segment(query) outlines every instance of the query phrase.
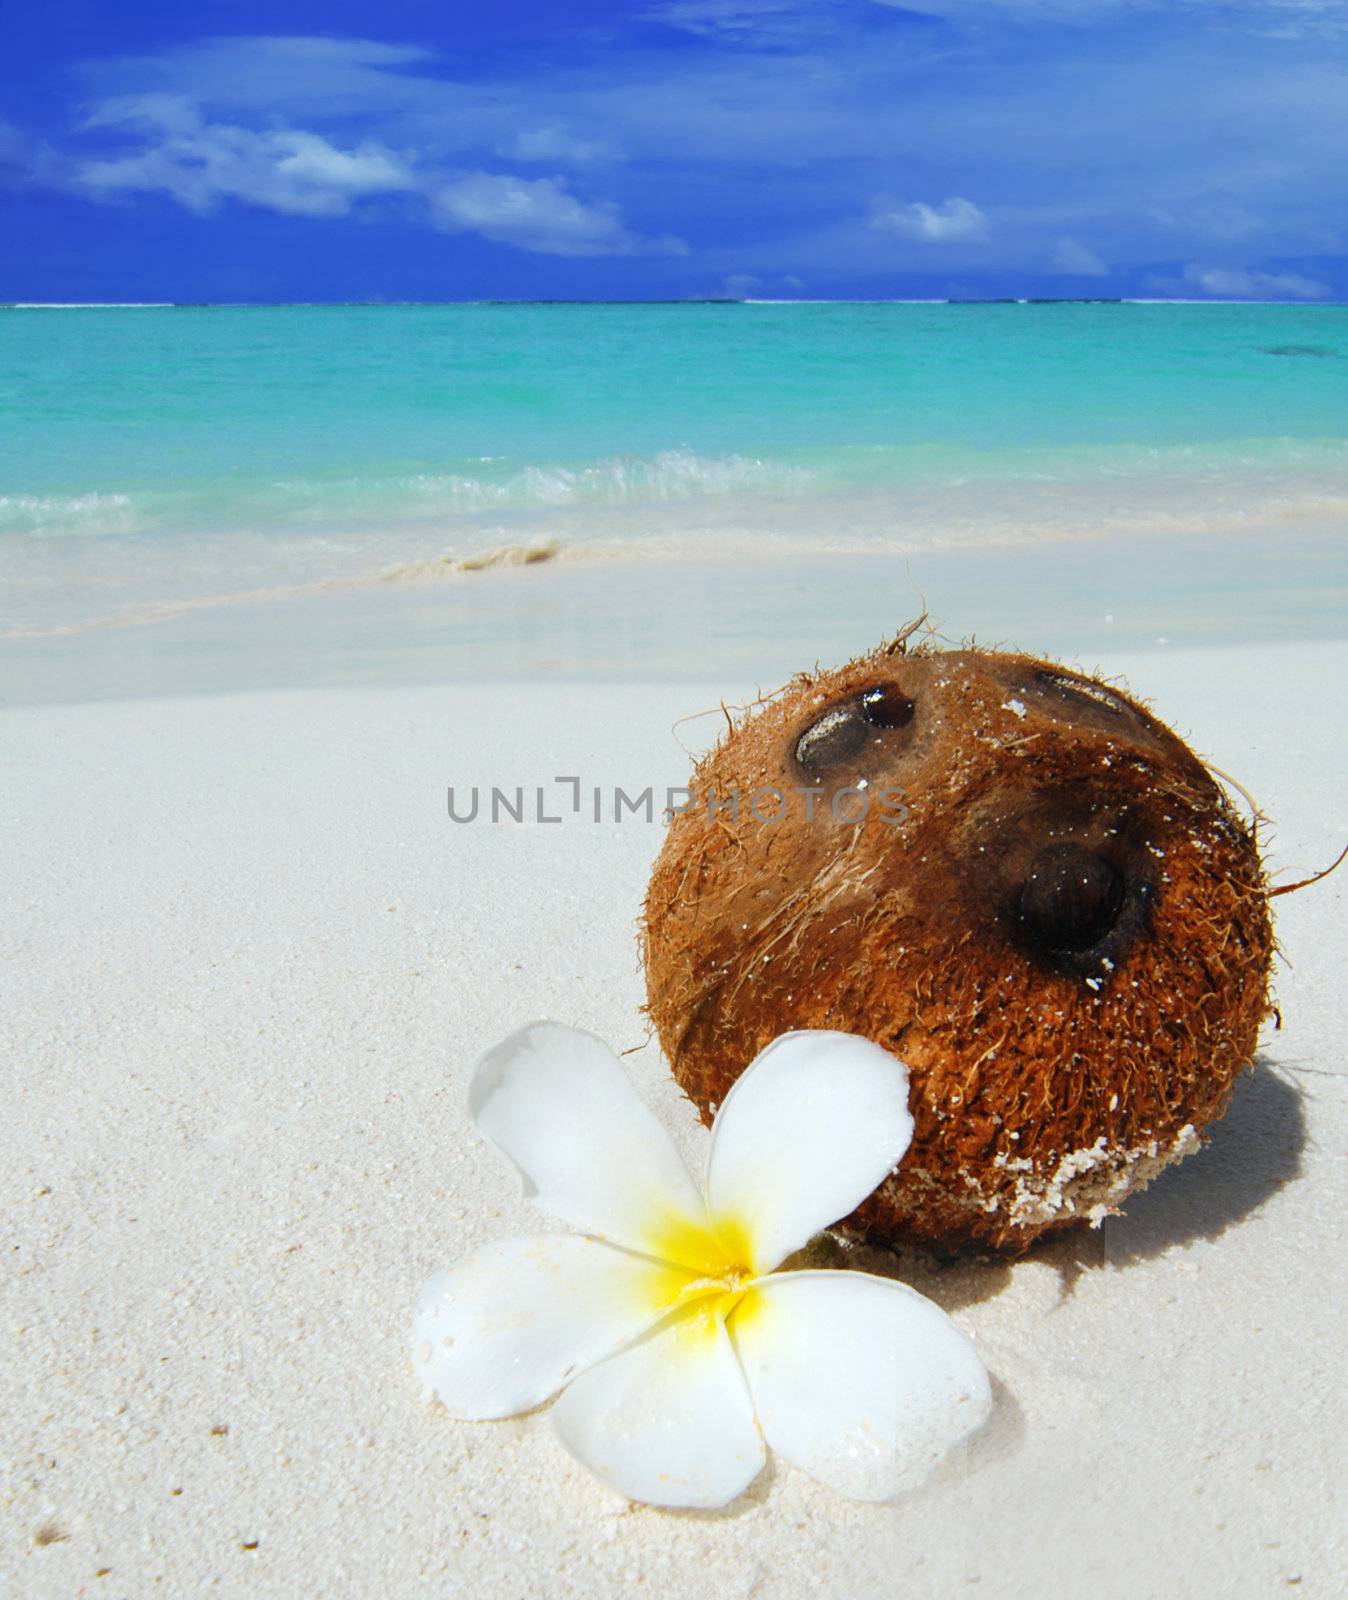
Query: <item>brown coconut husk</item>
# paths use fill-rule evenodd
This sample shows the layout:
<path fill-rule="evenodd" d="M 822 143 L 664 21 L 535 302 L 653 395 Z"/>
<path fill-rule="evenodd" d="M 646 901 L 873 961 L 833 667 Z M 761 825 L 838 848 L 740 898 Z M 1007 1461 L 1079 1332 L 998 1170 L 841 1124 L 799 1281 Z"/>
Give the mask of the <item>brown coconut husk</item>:
<path fill-rule="evenodd" d="M 692 776 L 695 807 L 674 818 L 648 888 L 642 930 L 650 1015 L 679 1082 L 708 1122 L 740 1070 L 773 1038 L 791 1028 L 833 1028 L 873 1037 L 909 1065 L 915 1139 L 898 1172 L 848 1220 L 852 1231 L 883 1241 L 1018 1252 L 1046 1231 L 1102 1218 L 1164 1167 L 1195 1148 L 1252 1058 L 1265 1013 L 1273 941 L 1256 839 L 1201 762 L 1173 732 L 1128 694 L 1045 660 L 973 649 L 905 648 L 900 641 L 828 673 L 803 674 L 729 730 Z M 823 789 L 807 822 L 802 786 Z M 851 787 L 837 817 L 830 797 Z M 784 807 L 760 791 L 783 790 Z"/>

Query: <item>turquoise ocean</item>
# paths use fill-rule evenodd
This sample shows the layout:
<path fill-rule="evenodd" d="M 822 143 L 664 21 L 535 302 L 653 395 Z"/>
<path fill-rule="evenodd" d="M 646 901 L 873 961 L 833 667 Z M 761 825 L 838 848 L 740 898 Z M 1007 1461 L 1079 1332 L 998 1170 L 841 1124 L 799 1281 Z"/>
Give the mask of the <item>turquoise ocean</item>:
<path fill-rule="evenodd" d="M 1149 303 L 695 303 L 670 305 L 523 304 L 0 309 L 0 633 L 13 639 L 157 619 L 246 600 L 458 577 L 461 562 L 660 565 L 896 553 L 921 570 L 926 555 L 1124 540 L 1160 550 L 1177 540 L 1206 541 L 1338 539 L 1348 525 L 1348 307 Z"/>

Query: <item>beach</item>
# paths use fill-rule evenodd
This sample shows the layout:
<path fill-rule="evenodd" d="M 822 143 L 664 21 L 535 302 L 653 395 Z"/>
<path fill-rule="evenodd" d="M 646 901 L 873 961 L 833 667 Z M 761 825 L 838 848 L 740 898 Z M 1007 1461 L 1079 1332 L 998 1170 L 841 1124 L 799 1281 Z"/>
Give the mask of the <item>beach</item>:
<path fill-rule="evenodd" d="M 36 630 L 104 627 L 215 606 L 231 597 L 341 591 L 427 581 L 513 551 L 551 549 L 562 564 L 649 564 L 665 573 L 730 560 L 903 555 L 916 562 L 946 553 L 1120 540 L 1154 549 L 1172 540 L 1298 539 L 1348 515 L 1348 451 L 1342 424 L 1348 309 L 1337 305 L 748 303 L 664 305 L 216 306 L 0 309 L 0 655 Z M 740 631 L 767 636 L 752 605 Z M 1221 587 L 1242 587 L 1236 560 Z"/>
<path fill-rule="evenodd" d="M 462 1096 L 476 1055 L 528 1018 L 554 1016 L 607 1038 L 695 1167 L 706 1137 L 645 1034 L 634 924 L 661 827 L 644 821 L 453 825 L 445 803 L 449 783 L 677 785 L 722 715 L 705 682 L 536 683 L 273 689 L 4 708 L 9 858 L 4 1052 L 12 1075 L 0 1170 L 13 1231 L 4 1301 L 5 1567 L 10 1592 L 23 1595 L 622 1594 L 780 1596 L 907 1594 L 1031 1596 L 1071 1583 L 1103 1596 L 1337 1594 L 1345 1573 L 1340 1491 L 1345 1100 L 1340 1030 L 1344 879 L 1278 900 L 1280 1015 L 1209 1144 L 1104 1223 L 1008 1264 L 891 1264 L 973 1334 L 995 1380 L 993 1421 L 927 1489 L 887 1507 L 850 1505 L 779 1463 L 722 1514 L 670 1513 L 628 1506 L 577 1468 L 551 1436 L 546 1411 L 499 1424 L 456 1424 L 422 1398 L 408 1368 L 407 1319 L 420 1282 L 482 1241 L 540 1228 L 499 1158 L 469 1129 Z M 1348 646 L 1333 642 L 1103 656 L 1101 661 L 1255 794 L 1270 817 L 1268 865 L 1280 880 L 1307 875 L 1334 858 L 1346 834 L 1337 712 Z"/>
<path fill-rule="evenodd" d="M 841 664 L 925 615 L 930 642 L 1022 648 L 1127 687 L 1260 808 L 1259 843 L 1274 885 L 1312 877 L 1348 841 L 1341 712 L 1348 681 L 1348 451 L 1342 427 L 1343 306 L 689 306 L 685 307 L 273 307 L 0 312 L 0 466 L 0 796 L 6 835 L 0 1047 L 8 1092 L 0 1149 L 10 1268 L 0 1289 L 0 1411 L 6 1426 L 0 1588 L 19 1596 L 482 1596 L 1033 1597 L 1080 1588 L 1100 1597 L 1339 1595 L 1348 1583 L 1343 1509 L 1346 1088 L 1341 1026 L 1348 868 L 1276 901 L 1275 1015 L 1209 1142 L 1106 1220 L 999 1263 L 862 1250 L 852 1260 L 931 1295 L 976 1342 L 994 1382 L 992 1419 L 922 1490 L 885 1506 L 847 1503 L 780 1461 L 721 1513 L 671 1512 L 627 1504 L 570 1460 L 542 1410 L 500 1423 L 460 1424 L 423 1398 L 408 1361 L 411 1308 L 426 1277 L 487 1241 L 551 1228 L 467 1119 L 466 1082 L 482 1052 L 531 1019 L 556 1018 L 607 1039 L 696 1172 L 708 1139 L 648 1031 L 636 928 L 667 796 L 740 710 L 816 663 Z M 492 817 L 493 788 L 525 803 Z M 616 790 L 654 803 L 614 814 Z"/>

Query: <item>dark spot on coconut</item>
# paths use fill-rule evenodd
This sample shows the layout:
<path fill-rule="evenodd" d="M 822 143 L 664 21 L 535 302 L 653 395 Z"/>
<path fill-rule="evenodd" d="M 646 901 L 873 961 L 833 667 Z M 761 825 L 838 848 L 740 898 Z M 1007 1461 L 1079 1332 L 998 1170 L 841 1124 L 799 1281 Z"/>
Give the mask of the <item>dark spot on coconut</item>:
<path fill-rule="evenodd" d="M 1118 869 L 1101 855 L 1074 843 L 1048 846 L 1034 858 L 1016 901 L 1015 918 L 1024 938 L 1036 949 L 1048 955 L 1076 955 L 1096 947 L 1115 926 L 1124 900 L 1124 878 Z"/>
<path fill-rule="evenodd" d="M 866 745 L 870 736 L 869 726 L 858 703 L 851 701 L 824 712 L 799 738 L 795 748 L 795 757 L 800 766 L 812 772 L 821 773 L 857 755 Z"/>
<path fill-rule="evenodd" d="M 864 690 L 860 696 L 861 708 L 867 722 L 874 727 L 889 730 L 907 726 L 913 719 L 915 712 L 915 702 L 893 683 L 886 683 Z"/>

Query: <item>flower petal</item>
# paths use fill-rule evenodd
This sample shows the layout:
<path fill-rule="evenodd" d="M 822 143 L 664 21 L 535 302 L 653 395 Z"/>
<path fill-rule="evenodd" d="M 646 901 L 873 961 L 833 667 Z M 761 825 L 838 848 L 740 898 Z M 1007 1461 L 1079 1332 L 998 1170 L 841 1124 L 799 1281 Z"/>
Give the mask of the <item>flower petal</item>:
<path fill-rule="evenodd" d="M 989 1377 L 972 1343 L 939 1307 L 908 1287 L 888 1279 L 845 1271 L 786 1272 L 756 1282 L 727 1324 L 766 1439 L 775 1452 L 848 1498 L 871 1501 L 888 1499 L 918 1485 L 952 1446 L 979 1427 L 991 1410 Z"/>
<path fill-rule="evenodd" d="M 477 1126 L 521 1172 L 525 1196 L 551 1214 L 587 1232 L 649 1254 L 669 1254 L 666 1244 L 676 1235 L 703 1231 L 704 1204 L 667 1132 L 640 1099 L 613 1053 L 596 1036 L 555 1023 L 541 1022 L 525 1026 L 486 1054 L 476 1068 L 469 1089 L 469 1111 Z"/>
<path fill-rule="evenodd" d="M 572 1383 L 553 1410 L 554 1423 L 563 1444 L 586 1467 L 627 1498 L 655 1505 L 707 1508 L 724 1505 L 739 1495 L 757 1476 L 766 1458 L 741 1371 L 720 1318 L 709 1310 L 677 1317 L 629 1348 L 594 1367 Z"/>
<path fill-rule="evenodd" d="M 706 1192 L 713 1221 L 747 1236 L 753 1272 L 768 1272 L 823 1228 L 852 1212 L 894 1170 L 910 1144 L 914 1122 L 908 1111 L 908 1068 L 884 1048 L 860 1036 L 821 1030 L 801 1030 L 782 1035 L 761 1052 L 733 1085 L 714 1120 Z"/>
<path fill-rule="evenodd" d="M 412 1361 L 418 1375 L 456 1417 L 468 1420 L 497 1418 L 530 1409 L 550 1397 L 577 1372 L 606 1357 L 665 1316 L 678 1288 L 678 1273 L 595 1240 L 567 1234 L 501 1240 L 478 1249 L 450 1271 L 435 1273 L 420 1293 L 412 1324 Z"/>

